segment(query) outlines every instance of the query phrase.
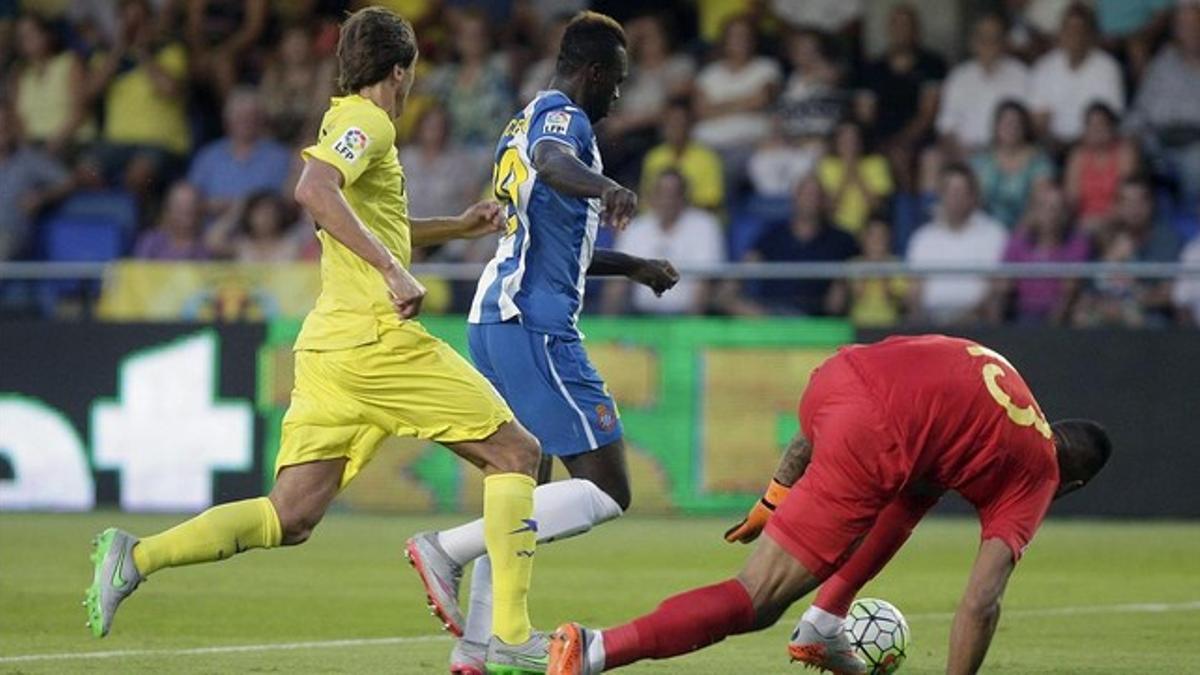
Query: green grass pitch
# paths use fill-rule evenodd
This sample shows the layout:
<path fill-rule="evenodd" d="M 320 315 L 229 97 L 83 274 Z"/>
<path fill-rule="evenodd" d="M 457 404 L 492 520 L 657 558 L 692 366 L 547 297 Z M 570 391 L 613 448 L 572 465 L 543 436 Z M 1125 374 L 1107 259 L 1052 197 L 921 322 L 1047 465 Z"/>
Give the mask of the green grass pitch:
<path fill-rule="evenodd" d="M 94 641 L 86 631 L 80 602 L 91 575 L 87 555 L 91 535 L 107 524 L 119 524 L 136 533 L 149 533 L 172 523 L 176 518 L 105 513 L 84 515 L 0 514 L 0 673 L 311 673 L 443 673 L 450 644 L 426 612 L 418 582 L 400 556 L 402 541 L 413 531 L 452 524 L 449 518 L 332 515 L 309 543 L 296 549 L 253 552 L 219 564 L 164 571 L 145 584 L 122 608 L 110 637 Z M 1005 613 L 984 673 L 1200 673 L 1200 562 L 1200 523 L 1053 521 L 1046 525 L 1017 571 L 1006 598 Z M 726 522 L 709 519 L 656 519 L 632 517 L 538 551 L 532 606 L 534 620 L 544 629 L 568 618 L 599 626 L 621 621 L 653 608 L 666 594 L 726 578 L 737 570 L 748 549 L 720 541 Z M 933 520 L 924 524 L 886 572 L 865 591 L 896 603 L 909 618 L 915 642 L 903 674 L 942 672 L 950 620 L 975 547 L 977 526 L 968 520 Z M 786 636 L 805 605 L 801 603 L 774 629 L 733 639 L 687 658 L 632 667 L 627 672 L 708 674 L 805 672 L 786 661 Z"/>

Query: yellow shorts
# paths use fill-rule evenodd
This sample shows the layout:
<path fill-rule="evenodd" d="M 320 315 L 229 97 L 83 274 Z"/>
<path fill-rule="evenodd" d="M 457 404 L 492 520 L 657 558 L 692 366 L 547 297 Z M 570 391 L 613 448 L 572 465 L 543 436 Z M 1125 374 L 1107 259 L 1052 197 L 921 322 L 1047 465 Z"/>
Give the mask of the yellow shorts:
<path fill-rule="evenodd" d="M 444 443 L 483 440 L 515 416 L 491 384 L 446 343 L 428 333 L 418 322 L 409 321 L 397 326 L 382 327 L 379 341 L 342 351 L 298 351 L 295 355 L 295 382 L 290 405 L 282 423 L 281 442 L 275 468 L 276 474 L 284 467 L 313 461 L 348 458 L 341 484 L 345 486 L 372 459 L 381 441 L 388 435 L 422 438 Z"/>

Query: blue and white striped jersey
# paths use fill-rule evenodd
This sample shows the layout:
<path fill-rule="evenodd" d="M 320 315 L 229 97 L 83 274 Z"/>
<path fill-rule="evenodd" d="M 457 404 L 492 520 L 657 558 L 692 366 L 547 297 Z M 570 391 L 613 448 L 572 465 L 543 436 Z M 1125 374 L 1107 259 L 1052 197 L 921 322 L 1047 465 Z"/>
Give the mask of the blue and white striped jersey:
<path fill-rule="evenodd" d="M 532 159 L 535 146 L 542 142 L 556 142 L 567 146 L 579 160 L 599 173 L 603 167 L 589 117 L 561 91 L 543 91 L 510 121 L 498 144 L 494 161 L 493 182 L 495 196 L 506 210 L 507 226 L 495 254 L 479 280 L 468 321 L 475 324 L 499 323 L 517 319 L 530 331 L 570 338 L 579 335 L 576 324 L 582 306 L 587 269 L 591 263 L 599 220 L 600 200 L 565 196 L 539 181 Z"/>

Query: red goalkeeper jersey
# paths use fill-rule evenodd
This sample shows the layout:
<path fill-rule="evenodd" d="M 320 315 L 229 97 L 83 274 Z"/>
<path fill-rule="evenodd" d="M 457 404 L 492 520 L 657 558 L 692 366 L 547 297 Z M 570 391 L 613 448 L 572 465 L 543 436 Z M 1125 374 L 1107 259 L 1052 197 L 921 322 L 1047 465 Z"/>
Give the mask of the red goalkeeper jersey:
<path fill-rule="evenodd" d="M 1019 557 L 1040 524 L 1058 486 L 1058 466 L 1050 426 L 1024 379 L 1001 354 L 971 341 L 937 335 L 889 338 L 877 344 L 846 347 L 842 353 L 880 404 L 897 437 L 899 451 L 879 459 L 903 464 L 894 468 L 916 479 L 926 480 L 962 494 L 980 513 L 984 538 L 1001 537 Z"/>

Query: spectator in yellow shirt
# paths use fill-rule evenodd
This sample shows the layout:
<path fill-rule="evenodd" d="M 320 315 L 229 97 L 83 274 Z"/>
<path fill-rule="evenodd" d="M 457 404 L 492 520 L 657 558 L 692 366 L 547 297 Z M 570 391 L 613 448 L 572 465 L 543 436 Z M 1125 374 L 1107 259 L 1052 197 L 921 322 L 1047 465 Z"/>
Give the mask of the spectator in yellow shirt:
<path fill-rule="evenodd" d="M 690 106 L 684 101 L 671 102 L 664 114 L 660 132 L 663 142 L 649 151 L 643 161 L 641 181 L 641 192 L 643 200 L 647 200 L 660 174 L 669 169 L 677 171 L 683 175 L 691 189 L 691 200 L 695 206 L 712 210 L 722 209 L 724 199 L 724 175 L 721 161 L 716 152 L 692 139 L 693 118 Z"/>
<path fill-rule="evenodd" d="M 90 141 L 95 132 L 89 117 L 83 88 L 84 70 L 79 58 L 70 51 L 61 49 L 58 38 L 48 20 L 35 14 L 26 14 L 17 22 L 18 46 L 22 62 L 15 88 L 17 111 L 28 139 L 43 146 L 50 154 L 59 155 L 74 143 Z"/>
<path fill-rule="evenodd" d="M 908 279 L 897 277 L 856 278 L 839 284 L 835 289 L 836 305 L 849 301 L 849 318 L 855 326 L 872 328 L 894 326 L 903 318 L 909 291 Z M 862 255 L 854 258 L 850 262 L 890 263 L 899 261 L 891 252 L 891 228 L 880 214 L 869 219 L 860 236 Z"/>
<path fill-rule="evenodd" d="M 821 184 L 829 195 L 833 221 L 848 232 L 856 235 L 862 231 L 872 211 L 880 207 L 894 190 L 891 174 L 886 159 L 879 154 L 865 154 L 862 128 L 854 121 L 842 121 L 835 130 L 832 145 L 832 154 L 823 158 L 818 167 L 818 173 Z"/>
<path fill-rule="evenodd" d="M 187 55 L 182 43 L 158 41 L 149 0 L 123 0 L 120 7 L 121 19 L 120 36 L 112 51 L 94 56 L 88 85 L 90 96 L 102 98 L 105 116 L 98 159 L 108 179 L 114 182 L 119 176 L 127 189 L 136 194 L 143 194 L 166 173 L 177 167 L 191 147 L 190 132 L 186 116 L 186 95 Z"/>

